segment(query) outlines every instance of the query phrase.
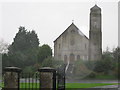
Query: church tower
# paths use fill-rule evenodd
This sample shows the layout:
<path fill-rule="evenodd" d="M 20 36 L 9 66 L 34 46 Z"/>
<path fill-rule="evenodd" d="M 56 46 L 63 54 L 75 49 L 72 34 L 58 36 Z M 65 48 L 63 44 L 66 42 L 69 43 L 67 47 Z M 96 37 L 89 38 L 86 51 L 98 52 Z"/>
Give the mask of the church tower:
<path fill-rule="evenodd" d="M 102 36 L 101 27 L 102 29 L 101 24 L 101 8 L 100 8 L 96 5 L 90 9 L 90 24 L 89 39 L 89 60 L 100 60 L 102 56 Z"/>

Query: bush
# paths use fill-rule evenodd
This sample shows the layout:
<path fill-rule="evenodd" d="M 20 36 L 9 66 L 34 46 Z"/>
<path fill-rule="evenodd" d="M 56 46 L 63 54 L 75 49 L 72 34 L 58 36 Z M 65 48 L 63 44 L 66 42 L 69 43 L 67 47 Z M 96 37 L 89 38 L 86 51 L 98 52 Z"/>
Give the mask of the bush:
<path fill-rule="evenodd" d="M 88 76 L 90 78 L 95 78 L 96 77 L 96 73 L 95 72 L 91 72 Z"/>

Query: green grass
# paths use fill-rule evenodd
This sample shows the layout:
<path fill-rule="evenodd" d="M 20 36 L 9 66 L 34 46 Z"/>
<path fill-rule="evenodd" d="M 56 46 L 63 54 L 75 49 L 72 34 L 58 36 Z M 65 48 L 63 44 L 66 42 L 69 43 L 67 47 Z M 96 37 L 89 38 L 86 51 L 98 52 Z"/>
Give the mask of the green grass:
<path fill-rule="evenodd" d="M 112 85 L 117 85 L 117 83 L 66 83 L 66 88 L 90 88 L 99 86 Z M 20 88 L 26 88 L 24 87 L 29 88 L 33 88 L 31 87 L 35 88 L 36 87 L 36 83 L 32 83 L 28 84 L 28 82 L 25 87 L 25 83 L 21 83 L 20 86 Z M 39 82 L 37 85 L 37 88 L 39 88 Z"/>
<path fill-rule="evenodd" d="M 2 88 L 4 86 L 3 83 L 0 83 L 0 88 Z"/>
<path fill-rule="evenodd" d="M 20 83 L 20 88 L 37 88 L 35 87 L 39 88 L 39 83 Z"/>
<path fill-rule="evenodd" d="M 118 85 L 118 83 L 66 83 L 66 88 L 91 88 L 99 86 L 112 85 Z M 39 83 L 35 84 L 37 83 L 29 83 L 31 84 L 27 83 L 21 83 L 20 86 L 20 88 L 37 88 L 35 87 L 39 88 Z M 4 84 L 0 83 L 0 87 L 3 87 L 3 85 Z"/>

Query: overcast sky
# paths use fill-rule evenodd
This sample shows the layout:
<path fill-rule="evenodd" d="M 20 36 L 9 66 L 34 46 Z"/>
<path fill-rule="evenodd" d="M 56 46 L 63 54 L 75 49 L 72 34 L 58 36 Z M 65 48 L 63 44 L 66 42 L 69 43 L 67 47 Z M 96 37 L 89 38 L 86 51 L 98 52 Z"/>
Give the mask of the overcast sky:
<path fill-rule="evenodd" d="M 18 31 L 19 26 L 24 26 L 29 30 L 35 30 L 38 36 L 40 43 L 40 45 L 47 44 L 51 46 L 53 50 L 53 46 L 54 46 L 53 42 L 63 31 L 67 29 L 67 28 L 72 22 L 72 20 L 74 20 L 74 24 L 88 37 L 89 35 L 89 18 L 90 8 L 93 7 L 97 2 L 97 4 L 102 10 L 102 44 L 103 50 L 105 50 L 107 46 L 111 48 L 110 49 L 117 46 L 118 44 L 118 5 L 117 0 L 108 1 L 98 0 L 91 0 L 84 2 L 82 0 L 79 2 L 75 1 L 69 2 L 63 2 L 65 1 L 59 2 L 27 2 L 13 2 L 15 1 L 9 2 L 3 2 L 1 3 L 0 12 L 1 10 L 0 17 L 0 21 L 1 19 L 0 25 L 1 23 L 0 32 L 0 38 L 4 40 L 6 42 L 10 44 L 13 42 L 13 39 Z"/>

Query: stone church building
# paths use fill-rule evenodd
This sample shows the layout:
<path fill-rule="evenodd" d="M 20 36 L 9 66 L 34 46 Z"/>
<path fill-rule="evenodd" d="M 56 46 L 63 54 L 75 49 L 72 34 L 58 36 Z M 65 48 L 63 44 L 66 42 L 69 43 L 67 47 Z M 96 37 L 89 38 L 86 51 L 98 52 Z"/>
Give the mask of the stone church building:
<path fill-rule="evenodd" d="M 101 8 L 96 5 L 90 9 L 90 22 L 89 26 L 90 24 L 89 34 L 89 38 L 86 37 L 74 23 L 73 23 L 58 37 L 54 42 L 54 58 L 57 60 L 62 60 L 66 63 L 68 63 L 68 62 L 72 64 L 73 63 L 75 62 L 73 61 L 80 60 L 97 60 L 101 59 L 102 53 L 102 36 L 101 27 L 102 29 L 101 24 Z"/>

